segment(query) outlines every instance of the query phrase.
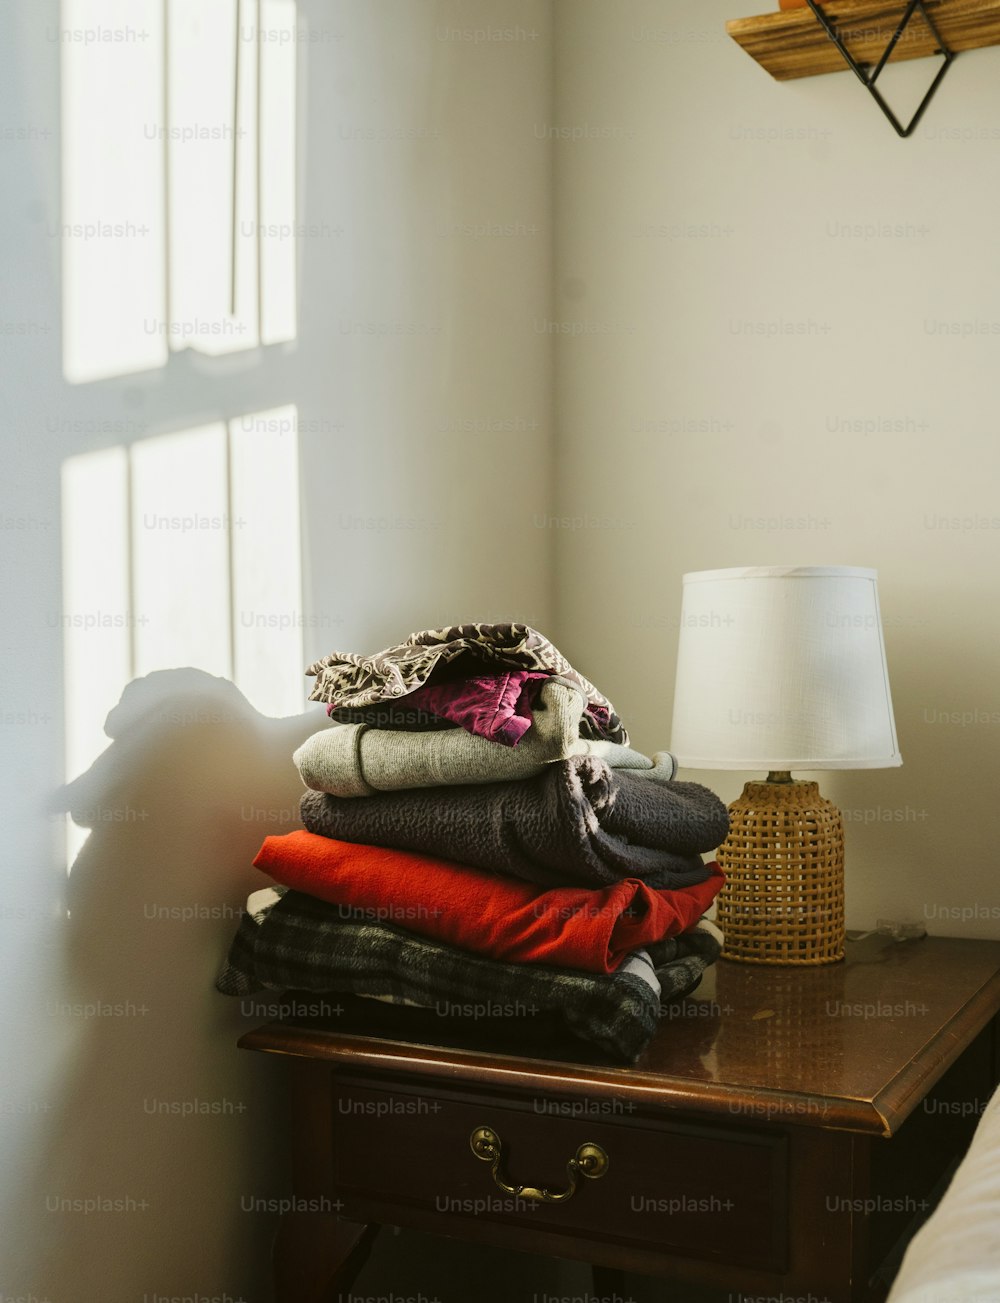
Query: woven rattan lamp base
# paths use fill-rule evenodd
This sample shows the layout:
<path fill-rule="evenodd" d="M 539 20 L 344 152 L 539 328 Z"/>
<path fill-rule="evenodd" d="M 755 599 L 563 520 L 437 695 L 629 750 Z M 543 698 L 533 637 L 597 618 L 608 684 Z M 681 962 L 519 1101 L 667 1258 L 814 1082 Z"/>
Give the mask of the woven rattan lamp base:
<path fill-rule="evenodd" d="M 820 795 L 816 782 L 747 782 L 740 798 L 730 805 L 730 831 L 716 858 L 728 879 L 719 897 L 718 920 L 726 938 L 723 957 L 741 962 L 786 965 L 815 965 L 839 961 L 844 955 L 843 825 L 838 808 Z"/>

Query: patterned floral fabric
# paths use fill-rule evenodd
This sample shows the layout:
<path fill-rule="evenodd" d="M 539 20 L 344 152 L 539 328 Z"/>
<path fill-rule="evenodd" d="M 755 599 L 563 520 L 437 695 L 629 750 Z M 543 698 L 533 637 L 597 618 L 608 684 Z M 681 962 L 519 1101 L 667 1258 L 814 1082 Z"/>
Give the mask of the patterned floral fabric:
<path fill-rule="evenodd" d="M 337 651 L 311 664 L 305 673 L 317 679 L 309 699 L 344 708 L 362 708 L 399 700 L 427 683 L 433 674 L 449 671 L 454 675 L 464 666 L 471 676 L 483 665 L 504 666 L 546 672 L 576 685 L 584 694 L 590 707 L 581 720 L 581 735 L 628 744 L 628 734 L 609 700 L 575 669 L 549 640 L 528 625 L 471 623 L 414 633 L 400 644 L 368 656 Z"/>

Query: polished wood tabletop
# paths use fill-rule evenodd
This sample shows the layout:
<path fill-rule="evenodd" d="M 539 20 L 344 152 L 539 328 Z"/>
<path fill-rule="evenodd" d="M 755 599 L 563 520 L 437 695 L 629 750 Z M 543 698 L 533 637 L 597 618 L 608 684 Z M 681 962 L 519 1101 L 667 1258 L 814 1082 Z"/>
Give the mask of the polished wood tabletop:
<path fill-rule="evenodd" d="M 326 997 L 335 1002 L 324 1019 L 293 1015 L 248 1032 L 239 1043 L 245 1048 L 325 1060 L 340 1066 L 564 1095 L 630 1100 L 656 1108 L 789 1123 L 883 1135 L 892 1135 L 924 1095 L 928 1081 L 935 1081 L 1000 1007 L 1000 942 L 934 937 L 898 942 L 878 934 L 848 941 L 845 961 L 816 967 L 778 967 L 719 961 L 691 996 L 665 1008 L 657 1035 L 635 1064 L 623 1067 L 541 1020 L 445 1019 L 428 1010 L 403 1009 L 348 997 Z M 302 996 L 304 1011 L 315 997 Z"/>

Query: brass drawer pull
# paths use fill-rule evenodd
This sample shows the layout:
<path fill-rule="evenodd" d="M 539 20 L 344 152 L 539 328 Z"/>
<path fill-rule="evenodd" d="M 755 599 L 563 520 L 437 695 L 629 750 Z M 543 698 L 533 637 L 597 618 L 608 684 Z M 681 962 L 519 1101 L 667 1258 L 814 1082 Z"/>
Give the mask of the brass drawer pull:
<path fill-rule="evenodd" d="M 482 1161 L 490 1163 L 494 1181 L 499 1188 L 509 1195 L 528 1200 L 538 1200 L 548 1203 L 564 1202 L 575 1194 L 581 1177 L 593 1180 L 599 1179 L 607 1172 L 610 1160 L 606 1152 L 599 1145 L 589 1142 L 580 1145 L 574 1157 L 566 1164 L 570 1183 L 567 1189 L 559 1191 L 521 1185 L 516 1186 L 508 1184 L 502 1177 L 499 1170 L 502 1156 L 502 1143 L 496 1132 L 491 1127 L 481 1126 L 475 1129 L 470 1138 L 470 1145 L 475 1156 Z"/>

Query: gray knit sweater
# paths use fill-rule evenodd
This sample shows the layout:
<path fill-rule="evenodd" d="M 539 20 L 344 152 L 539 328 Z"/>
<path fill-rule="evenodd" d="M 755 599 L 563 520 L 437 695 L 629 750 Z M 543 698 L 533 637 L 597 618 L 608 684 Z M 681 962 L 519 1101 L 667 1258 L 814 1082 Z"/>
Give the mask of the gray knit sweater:
<path fill-rule="evenodd" d="M 439 732 L 411 732 L 371 728 L 363 724 L 339 724 L 323 729 L 308 739 L 292 756 L 306 787 L 341 797 L 369 796 L 376 792 L 452 785 L 512 781 L 537 776 L 550 764 L 574 756 L 593 755 L 613 768 L 637 770 L 661 781 L 672 779 L 677 765 L 668 752 L 658 753 L 655 761 L 627 747 L 605 741 L 588 740 L 580 737 L 580 723 L 587 699 L 573 686 L 551 681 L 542 685 L 530 728 L 515 747 L 506 747 L 460 728 Z"/>

